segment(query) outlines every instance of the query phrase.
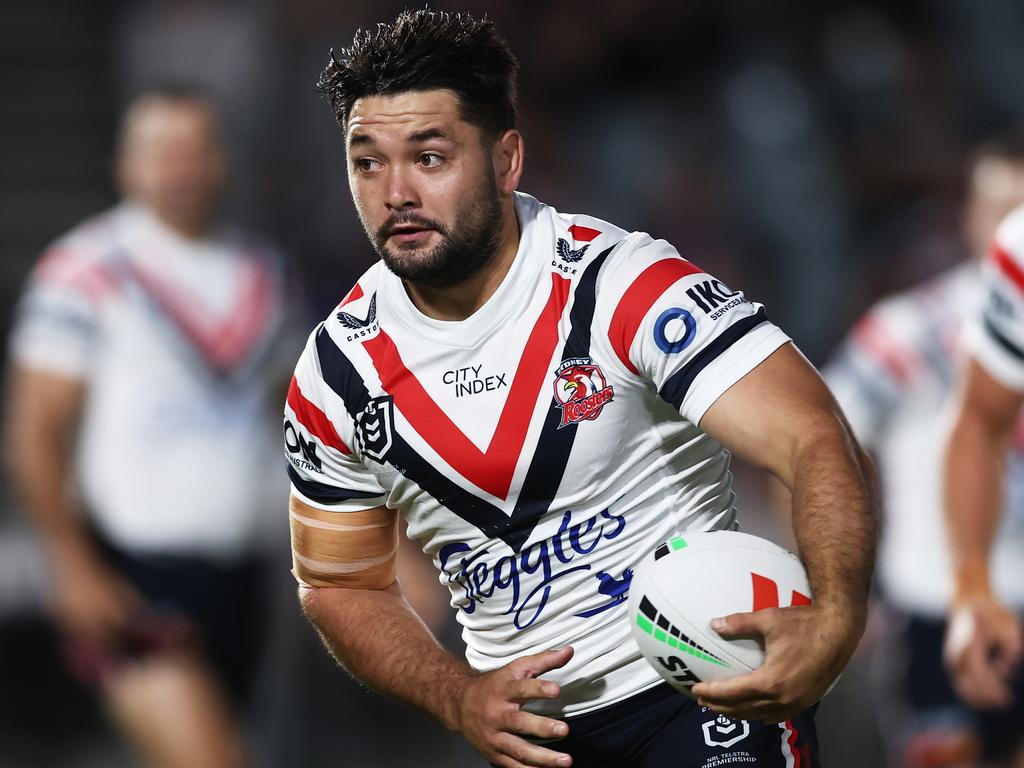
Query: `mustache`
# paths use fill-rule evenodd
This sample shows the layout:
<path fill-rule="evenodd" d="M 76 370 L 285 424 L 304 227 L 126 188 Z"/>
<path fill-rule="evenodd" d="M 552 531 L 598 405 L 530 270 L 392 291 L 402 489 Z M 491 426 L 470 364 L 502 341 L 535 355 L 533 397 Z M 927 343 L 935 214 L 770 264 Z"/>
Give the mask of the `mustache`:
<path fill-rule="evenodd" d="M 443 235 L 447 234 L 447 230 L 441 222 L 412 213 L 391 215 L 377 230 L 377 238 L 379 242 L 383 242 L 394 233 L 397 228 L 411 225 L 421 229 L 429 229 L 437 231 Z"/>

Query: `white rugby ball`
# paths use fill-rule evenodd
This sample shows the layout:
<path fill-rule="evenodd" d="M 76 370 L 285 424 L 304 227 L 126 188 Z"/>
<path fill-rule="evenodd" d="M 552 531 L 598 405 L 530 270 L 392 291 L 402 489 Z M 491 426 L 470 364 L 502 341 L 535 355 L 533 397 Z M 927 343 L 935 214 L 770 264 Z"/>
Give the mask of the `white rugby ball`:
<path fill-rule="evenodd" d="M 754 639 L 727 640 L 716 633 L 709 624 L 713 618 L 767 608 L 811 604 L 811 594 L 805 570 L 797 557 L 768 540 L 738 531 L 687 532 L 671 538 L 645 557 L 635 570 L 629 591 L 628 610 L 632 635 L 645 658 L 669 684 L 687 695 L 697 682 L 720 680 L 748 673 L 764 662 L 764 644 Z"/>

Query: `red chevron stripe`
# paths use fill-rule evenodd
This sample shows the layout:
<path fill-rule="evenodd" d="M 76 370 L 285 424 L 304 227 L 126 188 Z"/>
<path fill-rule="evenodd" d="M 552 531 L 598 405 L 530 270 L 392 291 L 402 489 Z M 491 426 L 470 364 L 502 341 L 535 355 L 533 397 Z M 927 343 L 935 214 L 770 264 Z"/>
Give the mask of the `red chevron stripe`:
<path fill-rule="evenodd" d="M 385 391 L 393 397 L 395 405 L 422 438 L 451 466 L 476 486 L 501 499 L 506 499 L 540 392 L 548 387 L 549 367 L 559 339 L 558 324 L 568 299 L 569 281 L 553 273 L 551 291 L 526 343 L 492 439 L 486 451 L 481 451 L 452 421 L 430 396 L 416 377 L 405 365 L 393 341 L 383 330 L 363 343 L 375 366 Z"/>
<path fill-rule="evenodd" d="M 287 395 L 287 403 L 302 426 L 325 445 L 335 449 L 347 455 L 351 455 L 351 451 L 341 438 L 331 421 L 321 409 L 303 395 L 294 375 L 291 380 Z"/>
<path fill-rule="evenodd" d="M 363 290 L 359 284 L 357 283 L 349 292 L 338 305 L 336 309 L 340 309 L 349 303 L 360 299 L 364 294 Z"/>
<path fill-rule="evenodd" d="M 648 267 L 633 281 L 620 300 L 613 314 L 608 332 L 608 336 L 613 348 L 623 365 L 635 375 L 640 375 L 629 356 L 629 351 L 640 325 L 654 303 L 670 287 L 676 282 L 686 276 L 703 272 L 700 268 L 681 258 L 670 258 L 656 262 Z"/>

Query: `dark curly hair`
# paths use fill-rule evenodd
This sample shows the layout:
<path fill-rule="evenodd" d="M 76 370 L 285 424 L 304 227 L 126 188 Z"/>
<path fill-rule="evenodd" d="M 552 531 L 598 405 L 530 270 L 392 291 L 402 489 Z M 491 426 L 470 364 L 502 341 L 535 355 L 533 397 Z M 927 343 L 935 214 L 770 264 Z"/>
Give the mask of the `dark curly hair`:
<path fill-rule="evenodd" d="M 379 23 L 374 31 L 362 29 L 357 32 L 351 46 L 330 54 L 330 62 L 318 78 L 317 89 L 329 99 L 340 126 L 344 131 L 353 103 L 361 97 L 448 88 L 458 95 L 463 119 L 479 127 L 486 138 L 493 138 L 517 124 L 518 61 L 491 21 L 464 13 L 425 10 L 404 10 L 392 23 Z"/>

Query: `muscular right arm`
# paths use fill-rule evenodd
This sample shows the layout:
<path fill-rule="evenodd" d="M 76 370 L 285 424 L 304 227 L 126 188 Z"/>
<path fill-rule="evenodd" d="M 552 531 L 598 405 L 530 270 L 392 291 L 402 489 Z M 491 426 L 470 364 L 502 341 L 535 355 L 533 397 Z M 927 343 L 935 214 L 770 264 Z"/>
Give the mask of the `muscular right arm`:
<path fill-rule="evenodd" d="M 521 707 L 528 700 L 558 696 L 559 685 L 536 678 L 571 659 L 572 649 L 565 648 L 519 658 L 490 673 L 479 673 L 443 649 L 405 599 L 396 578 L 397 515 L 384 507 L 342 515 L 316 510 L 293 496 L 290 503 L 293 551 L 302 609 L 336 659 L 352 674 L 373 689 L 426 711 L 449 729 L 460 732 L 486 758 L 499 766 L 569 766 L 571 757 L 531 744 L 517 734 L 549 738 L 563 736 L 569 731 L 563 722 L 525 712 Z"/>
<path fill-rule="evenodd" d="M 403 596 L 397 581 L 382 589 L 349 589 L 337 587 L 299 587 L 303 610 L 337 660 L 348 670 L 371 688 L 411 704 L 429 713 L 451 730 L 462 730 L 458 703 L 462 689 L 478 674 L 439 645 Z"/>

